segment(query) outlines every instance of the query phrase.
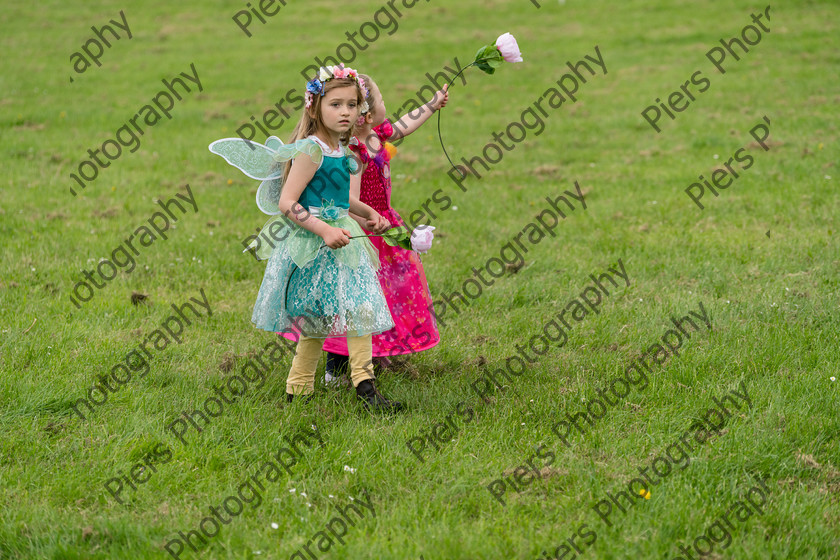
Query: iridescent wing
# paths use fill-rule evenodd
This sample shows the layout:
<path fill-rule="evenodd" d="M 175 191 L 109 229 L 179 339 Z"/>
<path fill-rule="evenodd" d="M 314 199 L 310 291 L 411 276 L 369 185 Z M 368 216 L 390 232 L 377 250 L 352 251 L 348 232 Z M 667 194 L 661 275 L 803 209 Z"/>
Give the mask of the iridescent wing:
<path fill-rule="evenodd" d="M 323 152 L 320 146 L 312 140 L 302 139 L 288 145 L 284 144 L 279 138 L 272 136 L 267 139 L 265 145 L 236 138 L 221 139 L 210 144 L 209 149 L 212 153 L 222 156 L 229 164 L 239 169 L 249 177 L 262 181 L 256 196 L 257 205 L 262 212 L 269 215 L 276 215 L 280 213 L 278 206 L 286 163 L 302 154 L 308 155 L 314 163 L 320 164 L 323 158 Z"/>
<path fill-rule="evenodd" d="M 266 141 L 279 149 L 273 149 L 266 145 L 247 141 L 241 138 L 228 138 L 215 141 L 209 145 L 209 150 L 213 153 L 221 156 L 231 165 L 238 168 L 249 177 L 259 180 L 273 179 L 282 176 L 283 170 L 282 161 L 278 161 L 277 157 L 279 154 L 278 150 L 283 148 L 282 141 L 273 137 Z M 280 142 L 278 146 L 274 141 Z"/>

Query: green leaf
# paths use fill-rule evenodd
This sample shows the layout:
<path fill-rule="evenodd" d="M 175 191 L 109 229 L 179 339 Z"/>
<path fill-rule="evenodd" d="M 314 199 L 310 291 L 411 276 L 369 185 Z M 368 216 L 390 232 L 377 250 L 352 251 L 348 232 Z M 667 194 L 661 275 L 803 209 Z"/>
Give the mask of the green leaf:
<path fill-rule="evenodd" d="M 480 62 L 485 56 L 485 52 L 487 48 L 487 46 L 483 46 L 477 51 L 474 62 Z"/>
<path fill-rule="evenodd" d="M 491 74 L 495 73 L 495 68 L 498 68 L 504 61 L 502 54 L 496 47 L 495 45 L 487 45 L 478 50 L 474 63 L 478 68 L 486 73 Z"/>
<path fill-rule="evenodd" d="M 478 68 L 488 74 L 492 74 L 495 72 L 495 68 L 491 66 L 484 62 L 480 62 L 475 64 L 477 68 Z"/>
<path fill-rule="evenodd" d="M 383 240 L 390 246 L 401 247 L 408 250 L 412 249 L 410 241 L 410 233 L 407 227 L 403 226 L 399 226 L 387 230 L 382 236 Z"/>

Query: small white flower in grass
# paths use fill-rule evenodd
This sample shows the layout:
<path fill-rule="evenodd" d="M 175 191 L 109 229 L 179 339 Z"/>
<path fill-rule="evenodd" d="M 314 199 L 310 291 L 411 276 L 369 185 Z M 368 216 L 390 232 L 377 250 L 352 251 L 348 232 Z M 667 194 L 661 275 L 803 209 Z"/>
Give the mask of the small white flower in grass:
<path fill-rule="evenodd" d="M 306 504 L 308 507 L 312 507 L 311 503 L 307 502 Z"/>
<path fill-rule="evenodd" d="M 330 497 L 328 498 L 333 498 L 335 497 L 331 494 L 327 495 Z"/>
<path fill-rule="evenodd" d="M 719 159 L 719 155 L 718 154 L 714 154 L 713 157 L 713 159 Z"/>
<path fill-rule="evenodd" d="M 344 466 L 344 471 L 346 472 L 350 472 L 351 474 L 356 472 L 356 469 L 351 467 L 347 465 Z"/>
<path fill-rule="evenodd" d="M 306 497 L 307 497 L 307 494 L 305 492 L 301 492 L 301 496 Z"/>
<path fill-rule="evenodd" d="M 294 488 L 290 489 L 289 490 L 290 493 L 295 493 L 296 491 L 296 489 Z"/>
<path fill-rule="evenodd" d="M 353 501 L 356 500 L 352 497 L 348 498 L 351 500 L 349 501 Z"/>
<path fill-rule="evenodd" d="M 830 379 L 833 383 L 836 380 L 835 376 L 831 376 Z"/>
<path fill-rule="evenodd" d="M 452 206 L 452 210 L 455 211 L 459 210 L 458 209 L 458 207 L 456 206 Z"/>
<path fill-rule="evenodd" d="M 271 524 L 272 529 L 276 529 L 275 530 L 279 529 L 279 525 L 277 523 L 273 522 Z"/>

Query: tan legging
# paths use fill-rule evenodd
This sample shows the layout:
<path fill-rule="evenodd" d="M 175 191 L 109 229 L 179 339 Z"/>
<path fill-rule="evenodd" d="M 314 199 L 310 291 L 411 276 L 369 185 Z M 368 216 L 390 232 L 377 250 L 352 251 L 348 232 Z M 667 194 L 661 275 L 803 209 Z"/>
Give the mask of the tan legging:
<path fill-rule="evenodd" d="M 314 386 L 315 374 L 321 354 L 324 339 L 301 336 L 298 342 L 295 354 L 287 380 L 286 393 L 296 395 L 306 395 L 314 392 Z M 348 337 L 347 340 L 351 378 L 354 387 L 365 380 L 374 379 L 372 356 L 372 335 L 367 335 L 360 337 Z"/>

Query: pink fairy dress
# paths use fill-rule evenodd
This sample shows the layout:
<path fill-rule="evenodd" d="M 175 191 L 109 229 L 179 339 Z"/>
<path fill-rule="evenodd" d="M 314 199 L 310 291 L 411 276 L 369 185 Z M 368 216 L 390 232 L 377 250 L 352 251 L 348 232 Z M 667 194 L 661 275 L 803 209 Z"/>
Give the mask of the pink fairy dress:
<path fill-rule="evenodd" d="M 432 309 L 432 301 L 423 267 L 418 254 L 413 251 L 388 245 L 381 237 L 371 237 L 370 241 L 378 251 L 380 261 L 379 280 L 395 325 L 393 329 L 373 336 L 373 356 L 378 357 L 416 353 L 433 347 L 438 344 L 440 339 Z M 360 200 L 382 215 L 394 226 L 405 225 L 401 217 L 391 206 L 390 157 L 384 143 L 393 133 L 392 124 L 387 120 L 373 129 L 380 139 L 381 149 L 372 157 L 363 143 L 350 146 L 362 162 L 368 165 L 361 178 Z M 327 338 L 322 349 L 335 354 L 348 355 L 346 340 L 341 338 Z"/>

